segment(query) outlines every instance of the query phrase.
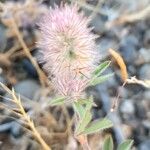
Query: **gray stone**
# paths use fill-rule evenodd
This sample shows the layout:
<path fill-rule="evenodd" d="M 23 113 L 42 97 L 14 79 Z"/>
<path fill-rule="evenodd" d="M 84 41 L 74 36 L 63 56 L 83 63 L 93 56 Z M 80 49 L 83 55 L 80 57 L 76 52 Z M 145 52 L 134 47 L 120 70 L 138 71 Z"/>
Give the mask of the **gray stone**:
<path fill-rule="evenodd" d="M 141 80 L 145 80 L 150 79 L 150 64 L 145 64 L 140 68 L 139 73 L 139 77 Z"/>
<path fill-rule="evenodd" d="M 7 82 L 5 78 L 1 75 L 0 76 L 0 82 L 4 84 L 5 86 L 7 83 Z M 1 95 L 3 93 L 5 93 L 5 91 L 0 85 L 0 91 Z"/>
<path fill-rule="evenodd" d="M 144 94 L 144 98 L 145 100 L 149 100 L 150 103 L 150 90 L 148 90 L 143 93 Z"/>
<path fill-rule="evenodd" d="M 105 20 L 103 20 L 102 16 L 98 14 L 96 14 L 94 18 L 92 20 L 90 24 L 93 28 L 94 26 L 94 30 L 97 34 L 101 34 L 106 30 L 105 25 Z"/>
<path fill-rule="evenodd" d="M 24 80 L 18 83 L 14 86 L 14 88 L 16 92 L 17 93 L 27 98 L 32 100 L 33 99 L 35 95 L 38 91 L 40 89 L 40 85 L 34 80 L 28 79 L 26 80 Z"/>
<path fill-rule="evenodd" d="M 139 150 L 150 150 L 150 140 L 147 140 L 143 142 L 139 145 Z"/>
<path fill-rule="evenodd" d="M 22 127 L 19 123 L 14 121 L 13 123 L 12 121 L 11 129 L 11 133 L 14 137 L 18 137 L 21 136 L 22 131 Z"/>
<path fill-rule="evenodd" d="M 134 114 L 135 110 L 134 104 L 133 104 L 132 100 L 128 99 L 127 100 L 123 100 L 122 104 L 120 105 L 120 109 L 121 113 L 128 114 Z"/>
<path fill-rule="evenodd" d="M 148 49 L 142 48 L 141 50 L 140 48 L 139 55 L 141 55 L 143 58 L 145 63 L 146 61 L 146 63 L 150 62 L 150 49 Z"/>
<path fill-rule="evenodd" d="M 0 25 L 0 52 L 4 52 L 4 51 L 6 47 L 7 41 L 6 32 L 4 27 Z"/>
<path fill-rule="evenodd" d="M 10 130 L 12 125 L 12 123 L 10 122 L 6 122 L 8 123 L 0 124 L 0 133 L 6 132 Z"/>
<path fill-rule="evenodd" d="M 144 39 L 144 44 L 146 47 L 150 47 L 150 28 L 149 30 L 145 32 Z"/>
<path fill-rule="evenodd" d="M 139 41 L 138 40 L 135 36 L 129 35 L 125 37 L 121 40 L 120 44 L 120 48 L 119 49 L 123 57 L 126 62 L 126 63 L 133 64 L 137 57 L 137 51 L 136 51 L 138 44 Z"/>
<path fill-rule="evenodd" d="M 100 50 L 101 58 L 104 59 L 109 56 L 109 52 L 107 51 L 111 48 L 114 49 L 118 49 L 117 42 L 117 41 L 110 39 L 106 37 L 107 38 L 104 38 L 100 39 L 97 43 L 98 47 L 97 45 L 99 52 Z"/>
<path fill-rule="evenodd" d="M 126 45 L 129 44 L 127 45 L 137 46 L 139 42 L 137 38 L 136 37 L 132 35 L 129 35 L 127 36 L 122 39 L 120 44 L 122 45 Z"/>

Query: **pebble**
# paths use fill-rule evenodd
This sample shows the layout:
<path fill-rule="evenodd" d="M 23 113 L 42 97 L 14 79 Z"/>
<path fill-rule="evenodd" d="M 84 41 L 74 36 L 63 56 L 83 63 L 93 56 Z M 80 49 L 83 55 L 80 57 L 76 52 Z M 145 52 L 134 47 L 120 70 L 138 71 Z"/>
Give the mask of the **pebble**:
<path fill-rule="evenodd" d="M 129 77 L 134 76 L 137 74 L 137 68 L 136 70 L 135 66 L 133 66 L 132 64 L 127 66 L 128 75 Z"/>
<path fill-rule="evenodd" d="M 143 142 L 139 145 L 139 150 L 150 150 L 150 139 L 147 140 Z"/>
<path fill-rule="evenodd" d="M 100 98 L 103 104 L 102 103 L 104 111 L 107 113 L 110 111 L 111 107 L 110 99 L 109 94 L 107 91 L 107 86 L 102 84 L 101 84 L 96 87 L 97 89 L 98 94 L 97 94 Z"/>
<path fill-rule="evenodd" d="M 20 137 L 23 132 L 21 131 L 23 131 L 22 128 L 22 127 L 18 122 L 14 121 L 13 121 L 11 125 L 11 133 L 15 138 Z"/>
<path fill-rule="evenodd" d="M 31 100 L 35 98 L 34 97 L 37 93 L 40 88 L 40 85 L 34 80 L 30 79 L 26 79 L 26 80 L 21 81 L 14 86 L 14 88 L 16 92 L 17 93 L 18 93 L 27 98 Z"/>
<path fill-rule="evenodd" d="M 150 64 L 149 63 L 147 64 L 142 65 L 142 66 L 139 70 L 139 78 L 142 80 L 149 80 L 150 78 Z"/>
<path fill-rule="evenodd" d="M 117 87 L 118 85 L 117 81 L 116 80 L 115 75 L 111 76 L 109 79 L 108 77 L 108 81 L 107 79 L 104 83 L 101 84 L 105 84 L 107 87 L 108 88 Z M 109 67 L 104 73 L 103 75 L 105 75 L 113 73 L 113 70 Z"/>
<path fill-rule="evenodd" d="M 134 114 L 135 110 L 134 105 L 131 99 L 126 99 L 125 101 L 124 99 L 120 106 L 120 112 L 126 114 Z"/>
<path fill-rule="evenodd" d="M 15 137 L 16 137 L 16 138 L 20 136 L 22 132 L 22 126 L 18 123 L 15 121 L 9 121 L 11 122 L 6 122 L 2 124 L 0 124 L 0 133 L 4 133 L 9 132 Z"/>
<path fill-rule="evenodd" d="M 120 45 L 119 51 L 120 51 L 122 56 L 124 59 L 126 63 L 130 64 L 134 64 L 134 60 L 135 61 L 137 57 L 137 53 L 136 49 L 137 51 L 138 42 L 139 42 L 137 38 L 135 36 L 129 35 L 125 37 L 121 40 Z"/>
<path fill-rule="evenodd" d="M 135 103 L 136 111 L 136 116 L 137 118 L 142 120 L 146 118 L 146 110 L 144 105 L 144 101 L 140 101 L 140 102 Z"/>
<path fill-rule="evenodd" d="M 140 65 L 146 63 L 150 63 L 150 49 L 142 48 L 141 48 L 138 53 L 138 58 L 139 59 L 135 60 L 136 65 Z"/>
<path fill-rule="evenodd" d="M 150 48 L 150 28 L 149 30 L 145 32 L 144 39 L 144 45 L 145 47 Z"/>
<path fill-rule="evenodd" d="M 0 82 L 4 84 L 5 86 L 7 83 L 7 82 L 5 78 L 1 75 L 0 76 Z M 6 92 L 5 91 L 0 85 L 0 95 L 2 95 Z"/>
<path fill-rule="evenodd" d="M 1 24 L 0 26 L 0 52 L 4 52 L 7 44 L 7 41 L 6 32 L 3 26 Z"/>
<path fill-rule="evenodd" d="M 12 127 L 12 123 L 10 122 L 6 122 L 8 123 L 0 124 L 0 133 L 2 133 L 10 131 L 11 127 Z"/>
<path fill-rule="evenodd" d="M 50 6 L 54 7 L 55 5 L 59 5 L 61 2 L 61 0 L 52 0 L 48 1 L 50 0 L 45 0 L 44 3 L 49 4 L 50 4 Z"/>
<path fill-rule="evenodd" d="M 99 56 L 103 59 L 107 58 L 109 56 L 109 52 L 107 51 L 111 48 L 114 49 L 118 49 L 117 45 L 117 41 L 110 39 L 106 37 L 101 39 L 97 42 L 98 47 L 97 45 L 99 51 L 100 51 L 101 56 Z"/>
<path fill-rule="evenodd" d="M 143 93 L 144 95 L 144 99 L 149 101 L 150 103 L 150 90 L 148 90 Z"/>
<path fill-rule="evenodd" d="M 32 52 L 32 56 L 33 56 L 35 60 L 36 58 L 36 61 L 40 64 L 38 65 L 42 64 L 41 59 L 42 56 L 41 51 L 40 49 L 34 49 Z"/>
<path fill-rule="evenodd" d="M 90 26 L 93 27 L 93 31 L 97 34 L 101 35 L 102 34 L 106 31 L 105 23 L 108 19 L 108 16 L 106 15 L 101 14 L 97 13 L 95 13 L 93 17 L 92 15 L 92 20 L 90 22 Z M 84 11 L 85 16 L 90 16 L 92 13 L 92 11 L 83 6 L 82 9 L 83 13 Z M 90 1 L 93 2 L 95 1 Z"/>
<path fill-rule="evenodd" d="M 100 34 L 100 35 L 105 32 L 106 28 L 105 27 L 105 21 L 107 20 L 107 16 L 103 16 L 99 14 L 96 14 L 94 18 L 92 20 L 90 24 L 93 28 L 94 26 L 94 29 L 93 29 L 96 34 Z"/>
<path fill-rule="evenodd" d="M 145 128 L 149 130 L 150 130 L 150 120 L 143 120 L 142 123 Z"/>
<path fill-rule="evenodd" d="M 128 92 L 127 88 L 120 86 L 118 88 L 118 94 L 119 94 L 121 98 L 126 99 L 127 99 L 129 91 Z"/>
<path fill-rule="evenodd" d="M 133 35 L 128 35 L 126 36 L 122 39 L 120 44 L 123 46 L 128 45 L 132 46 L 137 47 L 139 42 L 137 38 Z"/>
<path fill-rule="evenodd" d="M 150 62 L 150 49 L 141 48 L 139 52 L 139 56 L 140 54 L 143 58 L 145 63 L 146 61 L 146 63 Z"/>
<path fill-rule="evenodd" d="M 108 118 L 112 121 L 113 125 L 113 130 L 117 144 L 118 144 L 122 143 L 125 139 L 124 133 L 123 132 L 123 128 L 121 126 L 121 121 L 119 116 L 117 112 L 115 111 L 111 113 L 108 113 Z"/>
<path fill-rule="evenodd" d="M 13 66 L 13 70 L 16 78 L 19 80 L 25 80 L 23 79 L 27 78 L 28 75 L 26 70 L 24 69 L 21 61 L 17 61 L 15 62 L 14 62 Z"/>
<path fill-rule="evenodd" d="M 134 27 L 134 34 L 137 34 L 135 33 L 142 35 L 143 36 L 145 32 L 149 27 L 147 25 L 149 24 L 147 24 L 143 21 L 139 21 L 139 23 L 138 21 Z M 136 26 L 136 27 L 135 28 L 135 26 Z M 138 31 L 138 32 L 137 33 L 137 31 Z"/>
<path fill-rule="evenodd" d="M 32 64 L 28 59 L 23 59 L 21 63 L 22 63 L 23 69 L 27 72 L 27 76 L 33 78 L 37 78 L 38 74 L 37 76 L 37 72 L 35 68 Z"/>

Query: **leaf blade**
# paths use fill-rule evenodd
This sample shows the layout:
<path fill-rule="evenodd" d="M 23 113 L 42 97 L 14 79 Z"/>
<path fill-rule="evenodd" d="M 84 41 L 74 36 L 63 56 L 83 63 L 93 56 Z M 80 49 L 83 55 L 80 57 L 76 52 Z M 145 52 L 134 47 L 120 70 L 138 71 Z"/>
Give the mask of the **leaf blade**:
<path fill-rule="evenodd" d="M 76 133 L 79 134 L 84 131 L 85 127 L 88 125 L 92 118 L 92 115 L 90 111 L 93 103 L 92 102 L 94 100 L 90 99 L 88 100 L 91 101 L 91 103 L 86 103 L 86 106 L 82 108 L 84 108 L 84 112 L 79 124 L 76 129 Z"/>
<path fill-rule="evenodd" d="M 65 97 L 58 97 L 56 98 L 51 100 L 49 104 L 52 106 L 60 105 L 64 104 L 65 100 Z"/>
<path fill-rule="evenodd" d="M 113 124 L 112 123 L 109 119 L 105 118 L 104 119 L 96 121 L 97 122 L 93 121 L 89 126 L 90 127 L 88 127 L 81 133 L 86 134 L 91 134 L 99 131 L 102 130 L 112 127 Z"/>
<path fill-rule="evenodd" d="M 114 75 L 114 73 L 110 73 L 112 74 L 103 75 L 99 77 L 93 78 L 90 83 L 90 85 L 94 86 L 101 83 L 105 81 L 109 78 Z"/>
<path fill-rule="evenodd" d="M 80 119 L 83 118 L 84 111 L 85 111 L 83 106 L 79 103 L 78 102 L 74 102 L 73 107 L 75 111 L 76 111 L 80 118 Z"/>
<path fill-rule="evenodd" d="M 106 70 L 109 66 L 111 62 L 112 61 L 106 61 L 102 63 L 95 69 L 95 71 L 93 73 L 94 76 L 98 76 Z"/>
<path fill-rule="evenodd" d="M 131 148 L 133 144 L 133 140 L 127 140 L 125 141 L 118 146 L 117 150 L 131 150 Z"/>
<path fill-rule="evenodd" d="M 76 132 L 77 134 L 77 135 L 84 131 L 85 128 L 91 120 L 92 118 L 92 116 L 90 112 L 89 111 L 87 112 L 86 113 L 84 117 L 77 128 Z"/>
<path fill-rule="evenodd" d="M 113 146 L 113 141 L 111 136 L 107 136 L 109 137 L 106 137 L 104 141 L 103 150 L 113 150 L 114 144 Z"/>

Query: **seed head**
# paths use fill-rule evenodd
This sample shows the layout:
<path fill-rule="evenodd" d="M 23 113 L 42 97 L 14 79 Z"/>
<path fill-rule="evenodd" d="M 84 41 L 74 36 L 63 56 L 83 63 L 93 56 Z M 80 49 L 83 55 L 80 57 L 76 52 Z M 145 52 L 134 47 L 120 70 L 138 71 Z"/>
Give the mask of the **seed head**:
<path fill-rule="evenodd" d="M 42 61 L 45 62 L 44 68 L 48 71 L 49 75 L 53 75 L 52 81 L 56 89 L 62 94 L 66 96 L 72 97 L 76 97 L 80 96 L 82 92 L 86 87 L 91 77 L 91 73 L 92 73 L 96 63 L 98 59 L 97 54 L 96 48 L 95 41 L 96 36 L 91 32 L 91 28 L 88 28 L 89 23 L 90 19 L 85 17 L 79 10 L 77 6 L 70 6 L 66 5 L 64 6 L 56 7 L 55 9 L 51 9 L 50 12 L 43 17 L 40 23 L 41 34 L 41 38 L 39 42 L 39 45 L 41 49 L 42 57 Z"/>

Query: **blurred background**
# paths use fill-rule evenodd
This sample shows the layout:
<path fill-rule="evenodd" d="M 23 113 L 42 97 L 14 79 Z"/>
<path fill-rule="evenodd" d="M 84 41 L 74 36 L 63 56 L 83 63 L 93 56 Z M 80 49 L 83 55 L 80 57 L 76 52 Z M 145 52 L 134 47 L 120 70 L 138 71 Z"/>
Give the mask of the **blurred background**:
<path fill-rule="evenodd" d="M 56 94 L 47 77 L 47 75 L 42 68 L 42 64 L 39 63 L 39 55 L 36 43 L 40 35 L 37 23 L 43 14 L 49 11 L 49 6 L 54 7 L 55 4 L 60 5 L 61 2 L 66 3 L 71 3 L 76 2 L 86 16 L 91 16 L 91 22 L 90 26 L 93 26 L 93 33 L 100 35 L 96 42 L 101 58 L 100 62 L 107 60 L 112 60 L 111 66 L 105 72 L 105 74 L 112 72 L 116 74 L 106 82 L 96 86 L 87 88 L 86 91 L 89 95 L 93 95 L 97 107 L 93 108 L 92 112 L 95 119 L 107 116 L 113 121 L 114 127 L 103 132 L 89 137 L 89 144 L 93 150 L 101 150 L 104 139 L 108 134 L 112 135 L 116 147 L 120 143 L 129 138 L 134 140 L 133 150 L 150 150 L 150 89 L 141 85 L 133 84 L 127 84 L 123 87 L 123 82 L 121 78 L 120 69 L 108 52 L 109 48 L 117 50 L 123 58 L 127 66 L 127 70 L 130 77 L 136 76 L 139 80 L 150 80 L 150 0 L 61 0 L 1 0 L 0 7 L 0 81 L 10 88 L 14 87 L 15 91 L 21 95 L 21 101 L 25 109 L 34 121 L 38 131 L 46 141 L 53 149 L 60 150 L 76 150 L 81 148 L 71 133 L 68 129 L 72 119 L 73 113 L 71 106 L 66 106 L 50 107 L 49 102 Z M 32 137 L 19 117 L 14 114 L 15 104 L 10 101 L 11 97 L 6 90 L 0 87 L 0 150 L 40 150 L 41 148 L 37 142 Z M 109 113 L 113 102 L 116 98 L 119 93 L 118 105 L 114 113 Z"/>

